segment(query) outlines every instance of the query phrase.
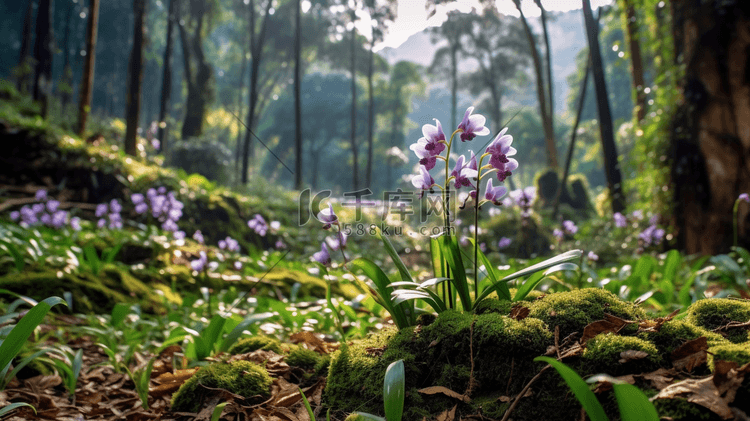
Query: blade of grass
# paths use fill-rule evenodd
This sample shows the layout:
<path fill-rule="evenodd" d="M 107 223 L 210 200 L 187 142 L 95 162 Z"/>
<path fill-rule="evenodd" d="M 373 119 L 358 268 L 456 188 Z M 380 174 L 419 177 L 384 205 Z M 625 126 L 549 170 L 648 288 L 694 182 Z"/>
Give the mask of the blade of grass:
<path fill-rule="evenodd" d="M 546 362 L 556 369 L 558 373 L 563 378 L 585 410 L 591 421 L 609 421 L 602 406 L 598 401 L 586 382 L 573 370 L 563 363 L 552 358 L 541 356 L 535 358 L 534 361 Z"/>

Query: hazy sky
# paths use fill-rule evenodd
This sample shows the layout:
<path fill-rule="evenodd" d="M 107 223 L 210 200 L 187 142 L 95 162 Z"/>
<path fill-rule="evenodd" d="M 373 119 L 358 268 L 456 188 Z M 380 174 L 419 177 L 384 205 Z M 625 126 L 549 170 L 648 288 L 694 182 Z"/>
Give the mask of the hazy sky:
<path fill-rule="evenodd" d="M 473 8 L 480 9 L 479 0 L 462 0 L 439 6 L 436 14 L 428 20 L 428 12 L 425 7 L 426 0 L 398 0 L 398 10 L 397 19 L 390 25 L 385 41 L 376 47 L 376 51 L 386 47 L 391 47 L 395 48 L 402 44 L 408 37 L 423 30 L 429 26 L 439 26 L 446 20 L 447 12 L 451 10 L 459 10 L 463 12 L 469 12 Z M 581 0 L 542 0 L 542 4 L 548 11 L 568 11 L 581 8 Z M 501 13 L 517 17 L 520 16 L 512 0 L 497 0 L 496 4 Z M 526 17 L 538 17 L 541 13 L 532 0 L 522 0 L 522 8 Z M 357 28 L 363 35 L 370 37 L 370 21 L 366 16 L 361 16 L 362 19 L 358 21 Z M 612 0 L 591 0 L 593 8 L 612 3 Z"/>

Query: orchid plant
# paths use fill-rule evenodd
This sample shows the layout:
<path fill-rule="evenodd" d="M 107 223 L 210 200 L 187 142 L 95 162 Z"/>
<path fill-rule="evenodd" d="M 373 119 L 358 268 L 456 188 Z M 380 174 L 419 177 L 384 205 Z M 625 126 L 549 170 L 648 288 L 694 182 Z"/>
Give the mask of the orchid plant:
<path fill-rule="evenodd" d="M 513 139 L 506 127 L 488 144 L 483 154 L 477 157 L 473 151 L 468 159 L 462 155 L 456 158 L 452 167 L 450 153 L 456 136 L 463 142 L 469 142 L 477 137 L 490 134 L 484 115 L 473 114 L 474 107 L 468 107 L 461 122 L 448 139 L 437 119 L 435 125 L 427 124 L 422 127 L 423 137 L 409 147 L 419 159 L 420 173 L 412 178 L 412 184 L 423 193 L 439 189 L 442 193 L 442 205 L 445 225 L 442 233 L 429 239 L 434 277 L 421 283 L 415 282 L 385 234 L 378 233 L 389 255 L 398 269 L 401 280 L 393 282 L 381 268 L 367 258 L 354 259 L 351 263 L 373 281 L 376 289 L 369 289 L 376 301 L 390 313 L 399 328 L 415 324 L 418 313 L 426 311 L 416 307 L 415 303 L 424 302 L 438 313 L 458 306 L 457 299 L 464 311 L 471 311 L 494 291 L 503 299 L 516 301 L 522 299 L 548 274 L 557 271 L 578 269 L 577 265 L 568 262 L 581 257 L 581 250 L 573 250 L 501 278 L 481 250 L 477 241 L 479 210 L 488 203 L 499 207 L 508 190 L 503 184 L 520 165 L 513 157 L 518 152 L 511 146 Z M 451 232 L 450 196 L 451 185 L 456 191 L 466 187 L 470 190 L 467 201 L 473 200 L 474 216 L 473 269 L 472 291 L 458 240 Z M 339 223 L 330 204 L 328 209 L 320 213 L 317 218 L 328 228 Z M 439 161 L 444 163 L 444 184 L 437 184 L 430 172 Z M 330 255 L 325 243 L 313 259 L 325 265 L 330 263 Z M 515 296 L 511 297 L 507 282 L 527 276 L 527 281 L 519 287 Z M 481 272 L 490 282 L 480 289 L 480 259 L 483 266 Z M 479 189 L 484 184 L 484 195 L 479 197 Z M 442 294 L 435 289 L 442 284 Z M 497 186 L 492 182 L 497 177 Z"/>

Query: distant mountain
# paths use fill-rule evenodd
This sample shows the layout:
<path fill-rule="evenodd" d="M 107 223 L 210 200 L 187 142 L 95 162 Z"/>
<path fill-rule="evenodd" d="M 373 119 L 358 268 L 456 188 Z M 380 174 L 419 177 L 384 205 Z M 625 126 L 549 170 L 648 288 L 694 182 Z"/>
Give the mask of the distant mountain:
<path fill-rule="evenodd" d="M 567 96 L 570 90 L 567 81 L 567 77 L 576 70 L 575 58 L 579 51 L 586 47 L 587 42 L 585 36 L 583 25 L 583 20 L 580 10 L 566 12 L 550 13 L 548 24 L 552 52 L 555 104 L 557 113 L 562 111 L 566 105 Z M 431 62 L 435 52 L 440 46 L 432 43 L 430 39 L 429 28 L 411 36 L 397 48 L 385 48 L 379 54 L 384 57 L 392 64 L 402 60 L 411 61 L 427 67 Z M 532 17 L 530 21 L 536 33 L 541 37 L 541 24 L 538 19 Z M 536 89 L 532 85 L 531 89 Z"/>

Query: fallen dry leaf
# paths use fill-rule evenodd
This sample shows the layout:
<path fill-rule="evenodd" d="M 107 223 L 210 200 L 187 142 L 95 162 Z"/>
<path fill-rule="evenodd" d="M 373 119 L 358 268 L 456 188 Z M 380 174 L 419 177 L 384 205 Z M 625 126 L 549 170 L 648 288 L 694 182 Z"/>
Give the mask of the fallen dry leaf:
<path fill-rule="evenodd" d="M 609 314 L 605 314 L 606 319 L 593 322 L 588 325 L 584 328 L 580 343 L 584 344 L 596 336 L 603 333 L 617 333 L 625 326 L 634 322 L 617 317 Z"/>
<path fill-rule="evenodd" d="M 437 420 L 438 421 L 453 421 L 455 418 L 455 414 L 457 407 L 457 405 L 453 405 L 455 406 L 449 410 L 446 410 L 442 413 L 438 415 Z"/>
<path fill-rule="evenodd" d="M 460 400 L 465 403 L 469 403 L 471 400 L 468 396 L 460 394 L 442 386 L 431 386 L 423 389 L 419 389 L 418 392 L 424 394 L 443 394 L 450 397 Z"/>
<path fill-rule="evenodd" d="M 670 370 L 663 368 L 661 368 L 652 372 L 638 375 L 640 377 L 651 382 L 654 387 L 659 390 L 663 389 L 669 385 L 677 374 L 674 370 Z"/>
<path fill-rule="evenodd" d="M 659 332 L 664 323 L 673 319 L 681 310 L 677 309 L 668 315 L 664 317 L 660 317 L 655 319 L 645 320 L 639 322 L 639 328 L 638 332 Z"/>
<path fill-rule="evenodd" d="M 511 308 L 511 310 L 509 316 L 511 319 L 520 320 L 518 321 L 525 319 L 530 313 L 530 309 L 527 307 L 520 305 L 516 305 Z"/>
<path fill-rule="evenodd" d="M 706 337 L 700 337 L 686 342 L 671 353 L 672 362 L 675 369 L 680 370 L 691 371 L 695 368 L 707 362 L 707 355 L 708 345 Z"/>

